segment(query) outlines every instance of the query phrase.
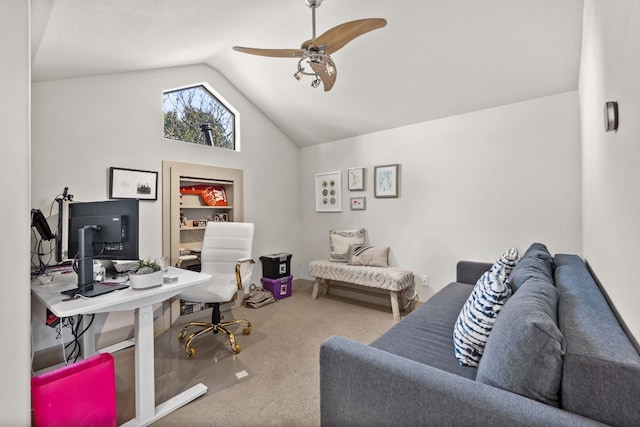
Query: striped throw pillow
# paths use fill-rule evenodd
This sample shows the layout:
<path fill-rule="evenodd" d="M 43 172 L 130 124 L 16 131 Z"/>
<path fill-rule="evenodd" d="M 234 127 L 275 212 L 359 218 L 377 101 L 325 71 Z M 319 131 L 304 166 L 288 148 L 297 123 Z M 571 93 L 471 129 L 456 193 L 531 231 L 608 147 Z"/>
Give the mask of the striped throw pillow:
<path fill-rule="evenodd" d="M 483 352 L 488 337 L 492 329 L 496 318 L 504 304 L 511 295 L 511 288 L 507 285 L 507 280 L 511 271 L 518 261 L 518 251 L 514 248 L 510 248 L 495 262 L 491 268 L 481 276 L 460 312 L 454 327 L 453 338 L 456 358 L 462 366 L 477 367 Z"/>

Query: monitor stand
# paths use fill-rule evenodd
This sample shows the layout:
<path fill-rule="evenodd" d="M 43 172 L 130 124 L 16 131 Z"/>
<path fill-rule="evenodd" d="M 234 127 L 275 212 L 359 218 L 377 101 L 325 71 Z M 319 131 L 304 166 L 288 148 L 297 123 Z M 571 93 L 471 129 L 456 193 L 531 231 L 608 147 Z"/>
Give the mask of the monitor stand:
<path fill-rule="evenodd" d="M 128 284 L 120 282 L 94 282 L 84 286 L 63 291 L 61 293 L 73 298 L 77 296 L 81 296 L 90 298 L 109 293 L 122 289 L 128 288 L 130 286 Z"/>
<path fill-rule="evenodd" d="M 93 280 L 93 232 L 101 228 L 95 225 L 87 225 L 78 230 L 79 261 L 78 262 L 78 284 L 76 288 L 61 292 L 71 298 L 78 296 L 90 297 L 89 298 L 109 293 L 121 289 L 127 288 L 128 284 L 113 282 L 98 282 Z"/>

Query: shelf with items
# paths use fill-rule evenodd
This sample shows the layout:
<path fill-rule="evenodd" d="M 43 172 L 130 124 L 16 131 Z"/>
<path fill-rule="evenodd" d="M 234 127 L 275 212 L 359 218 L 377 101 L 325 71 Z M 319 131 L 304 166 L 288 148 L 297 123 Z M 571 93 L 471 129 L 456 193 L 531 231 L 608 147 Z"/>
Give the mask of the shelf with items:
<path fill-rule="evenodd" d="M 217 210 L 221 211 L 232 210 L 234 206 L 190 206 L 182 205 L 181 204 L 180 209 L 199 210 Z"/>
<path fill-rule="evenodd" d="M 181 177 L 180 182 L 180 202 L 181 206 L 205 207 L 228 207 L 233 202 L 233 192 L 234 182 L 229 180 L 209 179 L 199 179 L 188 177 Z"/>
<path fill-rule="evenodd" d="M 191 231 L 204 230 L 206 229 L 206 226 L 182 226 L 180 229 L 181 232 Z"/>
<path fill-rule="evenodd" d="M 214 222 L 228 222 L 233 221 L 233 208 L 228 209 L 211 209 L 204 211 L 200 209 L 195 210 L 191 209 L 180 209 L 180 232 L 196 230 L 205 230 L 207 222 L 213 221 Z"/>

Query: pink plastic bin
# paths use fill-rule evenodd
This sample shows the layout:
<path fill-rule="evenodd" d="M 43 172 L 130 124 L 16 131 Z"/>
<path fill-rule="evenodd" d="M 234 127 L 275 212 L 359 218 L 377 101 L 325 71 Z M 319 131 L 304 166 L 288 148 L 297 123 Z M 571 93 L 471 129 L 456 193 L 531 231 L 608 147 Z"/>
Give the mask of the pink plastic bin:
<path fill-rule="evenodd" d="M 72 426 L 116 426 L 116 399 L 114 361 L 112 354 L 99 354 L 78 362 L 32 378 L 31 385 L 34 424 L 38 427 L 51 426 L 67 427 Z"/>

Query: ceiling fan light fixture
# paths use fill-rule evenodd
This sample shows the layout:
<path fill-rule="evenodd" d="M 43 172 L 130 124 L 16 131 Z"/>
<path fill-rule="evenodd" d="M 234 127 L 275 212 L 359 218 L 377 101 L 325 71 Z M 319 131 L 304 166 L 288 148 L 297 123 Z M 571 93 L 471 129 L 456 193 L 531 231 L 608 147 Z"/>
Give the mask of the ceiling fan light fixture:
<path fill-rule="evenodd" d="M 326 71 L 328 75 L 332 75 L 335 71 L 335 68 L 329 63 L 327 63 L 326 66 Z"/>
<path fill-rule="evenodd" d="M 297 69 L 293 75 L 296 80 L 301 80 L 304 75 L 314 77 L 311 86 L 316 87 L 322 82 L 326 91 L 331 90 L 335 83 L 337 75 L 336 65 L 330 55 L 343 47 L 352 40 L 369 32 L 386 26 L 387 22 L 382 18 L 369 18 L 350 21 L 333 27 L 316 37 L 316 28 L 315 9 L 321 5 L 324 0 L 305 0 L 306 5 L 312 10 L 312 35 L 311 39 L 304 41 L 299 49 L 265 49 L 234 46 L 234 50 L 245 53 L 262 56 L 288 58 L 299 58 Z M 309 67 L 313 71 L 306 71 L 304 64 Z"/>

